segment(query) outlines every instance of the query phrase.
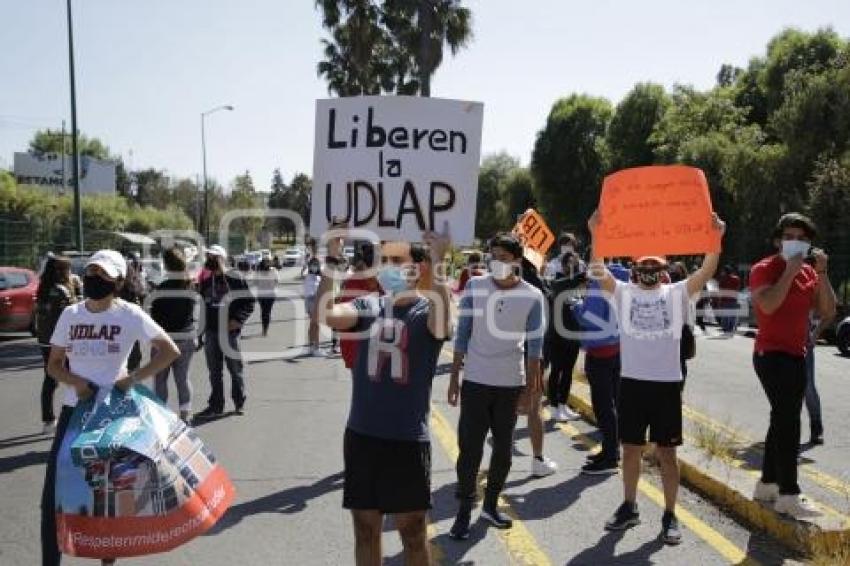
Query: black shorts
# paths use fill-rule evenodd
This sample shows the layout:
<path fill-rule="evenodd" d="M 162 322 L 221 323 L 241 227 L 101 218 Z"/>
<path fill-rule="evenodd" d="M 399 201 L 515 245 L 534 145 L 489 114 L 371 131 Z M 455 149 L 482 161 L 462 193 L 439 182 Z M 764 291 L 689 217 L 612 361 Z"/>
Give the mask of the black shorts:
<path fill-rule="evenodd" d="M 389 440 L 360 434 L 346 428 L 344 440 L 344 483 L 343 508 L 355 510 L 376 510 L 390 514 L 429 510 L 431 506 L 431 442 Z"/>
<path fill-rule="evenodd" d="M 646 441 L 646 433 L 649 428 L 649 440 L 664 448 L 682 445 L 682 402 L 680 382 L 662 382 L 641 380 L 623 377 L 620 384 L 618 415 L 619 434 L 622 444 L 644 445 Z"/>

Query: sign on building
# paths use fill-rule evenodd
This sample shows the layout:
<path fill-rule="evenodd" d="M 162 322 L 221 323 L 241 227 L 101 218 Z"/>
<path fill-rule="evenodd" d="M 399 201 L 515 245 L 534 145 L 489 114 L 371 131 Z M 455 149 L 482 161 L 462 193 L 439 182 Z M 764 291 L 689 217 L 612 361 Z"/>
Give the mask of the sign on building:
<path fill-rule="evenodd" d="M 74 186 L 72 166 L 73 162 L 71 156 L 64 156 L 57 153 L 41 153 L 15 152 L 14 157 L 14 173 L 18 184 L 36 185 L 61 191 L 66 187 L 69 191 Z M 82 194 L 114 194 L 116 190 L 116 163 L 112 161 L 99 160 L 86 156 L 80 156 L 80 190 Z"/>

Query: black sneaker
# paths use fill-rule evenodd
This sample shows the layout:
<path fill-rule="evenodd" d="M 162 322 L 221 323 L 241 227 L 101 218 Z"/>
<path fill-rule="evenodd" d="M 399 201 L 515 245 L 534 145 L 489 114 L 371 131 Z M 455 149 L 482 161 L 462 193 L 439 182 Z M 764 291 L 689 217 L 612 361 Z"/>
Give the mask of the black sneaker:
<path fill-rule="evenodd" d="M 208 406 L 202 411 L 196 414 L 194 418 L 197 420 L 206 420 L 216 418 L 223 416 L 223 409 Z"/>
<path fill-rule="evenodd" d="M 471 510 L 462 508 L 458 513 L 449 533 L 450 538 L 457 540 L 467 540 L 470 535 Z"/>
<path fill-rule="evenodd" d="M 676 545 L 680 544 L 682 537 L 678 521 L 674 513 L 667 511 L 666 510 L 662 518 L 662 527 L 661 538 L 664 543 L 670 545 Z"/>
<path fill-rule="evenodd" d="M 495 527 L 499 529 L 510 529 L 512 526 L 512 520 L 508 517 L 500 512 L 496 506 L 489 506 L 485 505 L 482 509 L 481 514 L 481 518 L 487 521 Z"/>
<path fill-rule="evenodd" d="M 612 517 L 605 523 L 605 529 L 611 531 L 621 531 L 640 524 L 639 512 L 636 503 L 623 502 Z"/>
<path fill-rule="evenodd" d="M 586 465 L 581 468 L 581 473 L 589 475 L 599 475 L 616 474 L 619 470 L 618 462 L 616 460 L 602 459 L 597 459 L 588 462 Z"/>
<path fill-rule="evenodd" d="M 605 459 L 605 455 L 601 452 L 596 452 L 598 453 L 591 454 L 586 457 L 586 460 L 589 462 L 599 461 Z"/>
<path fill-rule="evenodd" d="M 247 398 L 243 398 L 241 401 L 235 402 L 235 413 L 239 415 L 243 415 L 244 413 L 244 407 L 246 399 Z"/>

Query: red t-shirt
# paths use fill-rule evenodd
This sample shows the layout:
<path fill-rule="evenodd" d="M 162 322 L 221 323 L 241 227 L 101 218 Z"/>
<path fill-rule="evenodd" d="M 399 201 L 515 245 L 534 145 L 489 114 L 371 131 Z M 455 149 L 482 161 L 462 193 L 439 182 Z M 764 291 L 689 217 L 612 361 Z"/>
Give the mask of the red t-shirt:
<path fill-rule="evenodd" d="M 766 314 L 754 303 L 756 318 L 759 327 L 755 342 L 755 351 L 760 352 L 780 351 L 796 356 L 805 356 L 809 329 L 809 314 L 813 307 L 815 293 L 818 282 L 818 275 L 812 267 L 806 264 L 796 276 L 783 303 L 773 314 Z M 752 267 L 749 282 L 751 291 L 775 284 L 783 273 L 786 263 L 780 255 L 774 255 L 762 260 Z"/>
<path fill-rule="evenodd" d="M 375 278 L 364 278 L 360 277 L 356 278 L 349 276 L 343 282 L 341 286 L 342 293 L 336 298 L 336 302 L 341 303 L 353 301 L 355 298 L 376 292 L 381 293 L 380 286 Z M 357 340 L 346 338 L 340 338 L 340 351 L 346 368 L 351 369 L 354 365 L 356 360 L 358 344 Z"/>

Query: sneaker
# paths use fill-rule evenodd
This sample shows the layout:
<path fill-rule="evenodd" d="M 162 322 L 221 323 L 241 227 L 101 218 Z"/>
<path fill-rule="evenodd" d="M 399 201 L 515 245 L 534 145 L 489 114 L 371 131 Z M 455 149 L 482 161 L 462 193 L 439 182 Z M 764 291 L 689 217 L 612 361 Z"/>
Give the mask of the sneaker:
<path fill-rule="evenodd" d="M 244 415 L 244 411 L 245 399 L 244 397 L 241 401 L 235 402 L 234 401 L 235 407 L 235 413 L 238 415 Z"/>
<path fill-rule="evenodd" d="M 666 510 L 662 518 L 662 527 L 661 538 L 664 543 L 670 545 L 677 545 L 681 543 L 682 535 L 680 530 L 678 521 L 674 513 L 667 511 Z"/>
<path fill-rule="evenodd" d="M 544 477 L 554 474 L 558 468 L 557 464 L 553 461 L 545 456 L 543 456 L 541 460 L 536 457 L 532 457 L 532 476 L 537 478 Z"/>
<path fill-rule="evenodd" d="M 465 508 L 461 507 L 449 532 L 450 538 L 457 540 L 467 540 L 470 535 L 471 508 Z"/>
<path fill-rule="evenodd" d="M 612 517 L 608 519 L 605 524 L 605 529 L 611 531 L 622 531 L 640 524 L 639 512 L 636 503 L 623 502 Z"/>
<path fill-rule="evenodd" d="M 606 456 L 601 452 L 597 452 L 592 454 L 587 455 L 586 460 L 589 462 L 597 461 L 606 459 Z"/>
<path fill-rule="evenodd" d="M 776 501 L 774 508 L 777 513 L 788 515 L 796 519 L 811 517 L 817 517 L 823 514 L 802 494 L 796 495 L 779 495 Z"/>
<path fill-rule="evenodd" d="M 618 462 L 615 460 L 603 459 L 594 460 L 589 462 L 581 468 L 581 473 L 589 475 L 605 475 L 618 473 L 619 469 Z"/>
<path fill-rule="evenodd" d="M 756 485 L 753 497 L 754 501 L 759 501 L 767 503 L 775 503 L 779 495 L 779 488 L 777 483 L 765 483 L 759 480 Z"/>
<path fill-rule="evenodd" d="M 194 418 L 203 420 L 217 418 L 223 416 L 223 409 L 215 408 L 209 406 L 202 411 L 196 414 Z"/>
<path fill-rule="evenodd" d="M 565 422 L 572 421 L 580 419 L 580 415 L 573 411 L 566 405 L 559 405 L 555 412 L 554 419 L 558 422 Z"/>
<path fill-rule="evenodd" d="M 179 414 L 179 418 L 188 426 L 192 426 L 192 419 L 191 412 L 187 410 L 181 410 Z"/>
<path fill-rule="evenodd" d="M 512 526 L 512 520 L 508 517 L 500 512 L 496 506 L 489 506 L 485 505 L 481 512 L 480 517 L 485 520 L 498 529 L 510 529 Z"/>
<path fill-rule="evenodd" d="M 42 434 L 47 435 L 52 435 L 56 433 L 57 422 L 54 418 L 54 420 L 43 423 Z"/>

